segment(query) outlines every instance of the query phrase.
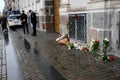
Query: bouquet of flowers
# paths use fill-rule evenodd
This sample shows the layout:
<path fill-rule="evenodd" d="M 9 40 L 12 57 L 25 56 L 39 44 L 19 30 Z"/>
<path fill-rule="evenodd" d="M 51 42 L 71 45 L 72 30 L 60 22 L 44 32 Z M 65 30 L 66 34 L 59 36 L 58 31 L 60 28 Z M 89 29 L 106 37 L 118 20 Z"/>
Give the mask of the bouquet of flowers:
<path fill-rule="evenodd" d="M 106 37 L 103 41 L 103 53 L 106 53 L 107 49 L 109 45 L 109 41 Z"/>
<path fill-rule="evenodd" d="M 65 34 L 61 36 L 56 39 L 56 41 L 63 40 L 61 39 L 68 38 L 68 34 Z"/>
<path fill-rule="evenodd" d="M 99 60 L 104 61 L 104 60 L 113 61 L 113 56 L 111 55 L 108 55 L 104 56 L 99 56 L 95 57 L 95 60 Z"/>
<path fill-rule="evenodd" d="M 73 47 L 75 47 L 72 45 L 74 44 L 69 42 L 68 41 L 67 46 L 69 50 Z"/>
<path fill-rule="evenodd" d="M 99 40 L 96 40 L 92 39 L 91 44 L 91 51 L 95 53 L 95 52 L 99 50 Z"/>
<path fill-rule="evenodd" d="M 86 47 L 88 46 L 82 46 L 81 49 L 82 52 L 85 53 L 89 51 L 90 50 Z"/>

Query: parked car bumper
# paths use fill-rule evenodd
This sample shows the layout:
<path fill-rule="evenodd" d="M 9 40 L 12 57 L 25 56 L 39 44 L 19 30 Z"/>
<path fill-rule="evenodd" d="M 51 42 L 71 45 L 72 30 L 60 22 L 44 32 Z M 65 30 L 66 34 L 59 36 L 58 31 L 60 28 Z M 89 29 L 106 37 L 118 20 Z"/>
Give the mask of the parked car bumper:
<path fill-rule="evenodd" d="M 21 26 L 23 24 L 19 23 L 16 23 L 8 22 L 8 26 L 10 27 L 15 26 Z"/>

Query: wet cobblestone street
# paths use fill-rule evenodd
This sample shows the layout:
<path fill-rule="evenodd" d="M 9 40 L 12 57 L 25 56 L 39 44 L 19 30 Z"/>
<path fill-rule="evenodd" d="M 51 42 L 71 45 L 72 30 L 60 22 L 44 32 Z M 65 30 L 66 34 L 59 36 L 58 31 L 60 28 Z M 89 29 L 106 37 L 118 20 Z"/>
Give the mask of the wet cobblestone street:
<path fill-rule="evenodd" d="M 114 56 L 113 55 L 114 59 L 113 61 L 95 61 L 94 57 L 90 54 L 85 54 L 81 53 L 81 51 L 74 48 L 70 50 L 64 45 L 58 45 L 56 41 L 55 40 L 58 36 L 58 34 L 56 33 L 51 32 L 51 33 L 38 32 L 37 35 L 38 36 L 32 36 L 29 34 L 23 34 L 22 30 L 20 29 L 18 29 L 14 32 L 11 31 L 13 43 L 15 48 L 16 48 L 17 54 L 19 58 L 21 65 L 23 71 L 26 77 L 26 80 L 120 80 L 120 58 Z"/>

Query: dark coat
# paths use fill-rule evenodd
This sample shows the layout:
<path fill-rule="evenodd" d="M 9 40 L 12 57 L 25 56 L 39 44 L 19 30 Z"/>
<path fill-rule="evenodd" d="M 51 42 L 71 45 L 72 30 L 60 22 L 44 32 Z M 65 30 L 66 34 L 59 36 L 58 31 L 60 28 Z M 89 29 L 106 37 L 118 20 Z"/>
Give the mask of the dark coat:
<path fill-rule="evenodd" d="M 34 23 L 32 24 L 37 23 L 36 16 L 37 15 L 33 12 L 32 11 L 30 18 L 31 16 L 31 23 Z"/>
<path fill-rule="evenodd" d="M 4 29 L 7 27 L 7 16 L 5 15 L 3 15 L 1 19 L 1 24 Z"/>
<path fill-rule="evenodd" d="M 0 25 L 1 23 L 1 17 L 0 19 Z"/>
<path fill-rule="evenodd" d="M 3 15 L 1 19 L 1 23 L 4 24 L 8 23 L 7 22 L 7 16 L 5 15 Z"/>
<path fill-rule="evenodd" d="M 24 13 L 21 14 L 21 18 L 22 24 L 28 23 L 27 22 L 27 15 Z"/>

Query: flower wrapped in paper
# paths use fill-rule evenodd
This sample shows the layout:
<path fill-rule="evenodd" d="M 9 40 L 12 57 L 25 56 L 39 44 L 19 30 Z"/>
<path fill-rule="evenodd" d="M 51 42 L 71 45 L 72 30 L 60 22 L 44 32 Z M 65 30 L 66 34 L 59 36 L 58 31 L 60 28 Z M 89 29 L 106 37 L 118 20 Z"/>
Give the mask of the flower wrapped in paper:
<path fill-rule="evenodd" d="M 97 40 L 93 39 L 91 41 L 91 50 L 94 54 L 95 53 L 99 51 L 99 40 L 95 39 Z"/>
<path fill-rule="evenodd" d="M 61 36 L 56 39 L 56 41 L 63 40 L 61 39 L 68 38 L 68 34 L 65 34 Z"/>
<path fill-rule="evenodd" d="M 86 47 L 88 46 L 82 46 L 81 49 L 82 52 L 85 53 L 89 51 L 90 50 Z"/>
<path fill-rule="evenodd" d="M 69 42 L 68 41 L 67 46 L 69 50 L 73 47 L 74 47 L 73 43 Z"/>
<path fill-rule="evenodd" d="M 109 39 L 105 38 L 103 41 L 103 53 L 106 53 L 107 49 L 109 45 Z"/>

